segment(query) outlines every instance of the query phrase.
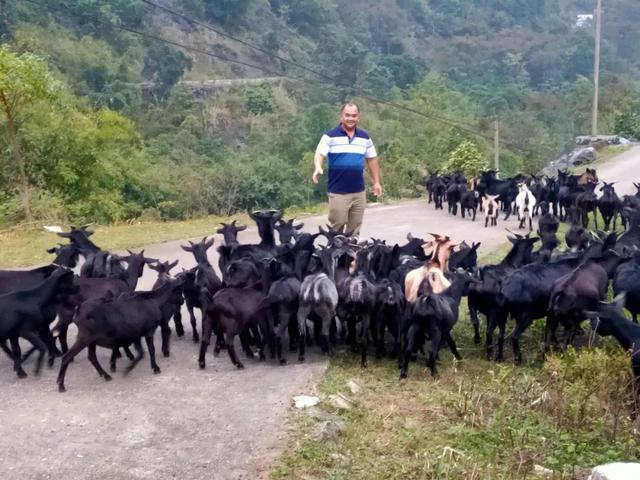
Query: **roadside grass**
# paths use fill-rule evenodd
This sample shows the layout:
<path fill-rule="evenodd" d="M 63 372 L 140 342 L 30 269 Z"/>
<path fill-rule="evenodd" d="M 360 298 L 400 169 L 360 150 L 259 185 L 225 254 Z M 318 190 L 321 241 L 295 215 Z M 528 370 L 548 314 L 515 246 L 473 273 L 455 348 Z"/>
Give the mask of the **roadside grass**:
<path fill-rule="evenodd" d="M 594 345 L 542 357 L 544 320 L 538 320 L 524 333 L 521 343 L 525 357 L 523 365 L 514 366 L 510 341 L 505 341 L 505 363 L 487 362 L 483 346 L 474 344 L 466 302 L 463 298 L 460 318 L 454 329 L 454 337 L 464 360 L 457 362 L 446 348 L 440 352 L 440 375 L 436 380 L 430 376 L 423 357 L 410 365 L 409 379 L 400 380 L 396 362 L 388 359 L 370 361 L 367 369 L 360 368 L 359 355 L 343 352 L 333 358 L 316 392 L 321 399 L 320 409 L 343 423 L 344 429 L 336 435 L 325 437 L 314 435 L 319 418 L 303 410 L 293 412 L 290 421 L 290 443 L 270 473 L 273 479 L 461 479 L 470 480 L 547 478 L 560 479 L 585 479 L 593 466 L 614 461 L 633 461 L 640 458 L 640 421 L 632 422 L 628 416 L 633 402 L 630 357 L 613 341 L 593 337 L 588 330 L 583 343 Z M 506 243 L 480 258 L 480 264 L 494 263 L 503 258 L 511 244 Z M 330 398 L 336 395 L 348 398 L 352 407 L 348 410 L 336 406 Z M 559 237 L 563 240 L 568 226 L 561 223 Z M 362 389 L 356 393 L 349 389 L 354 382 Z"/>
<path fill-rule="evenodd" d="M 246 214 L 229 217 L 211 216 L 192 220 L 169 222 L 158 221 L 140 222 L 132 224 L 98 225 L 90 227 L 96 231 L 92 238 L 96 244 L 105 249 L 115 251 L 168 241 L 213 235 L 221 222 L 228 222 L 236 219 L 241 223 L 252 225 L 253 223 Z M 67 243 L 56 234 L 40 229 L 17 229 L 0 231 L 0 268 L 24 267 L 46 263 L 53 258 L 45 251 L 59 242 Z M 326 211 L 326 204 L 317 204 L 302 208 L 291 208 L 286 210 L 287 218 L 313 215 Z"/>
<path fill-rule="evenodd" d="M 344 430 L 334 437 L 318 438 L 311 435 L 317 422 L 304 411 L 294 411 L 290 425 L 291 440 L 285 453 L 271 472 L 274 479 L 512 479 L 539 478 L 536 465 L 552 470 L 554 479 L 584 479 L 592 466 L 613 461 L 634 460 L 640 457 L 639 424 L 628 419 L 632 399 L 629 355 L 609 342 L 598 348 L 569 351 L 541 359 L 542 326 L 536 323 L 524 337 L 525 364 L 515 367 L 511 362 L 510 348 L 505 349 L 507 363 L 496 363 L 485 360 L 482 347 L 474 345 L 467 315 L 462 315 L 454 334 L 464 360 L 457 363 L 447 349 L 441 352 L 440 378 L 432 379 L 422 359 L 410 365 L 409 379 L 400 381 L 395 361 L 371 360 L 367 369 L 361 369 L 357 354 L 342 353 L 333 359 L 318 387 L 320 408 L 344 422 Z M 328 398 L 339 394 L 350 400 L 351 410 L 335 407 Z M 362 389 L 355 395 L 349 390 L 348 382 L 354 382 Z"/>

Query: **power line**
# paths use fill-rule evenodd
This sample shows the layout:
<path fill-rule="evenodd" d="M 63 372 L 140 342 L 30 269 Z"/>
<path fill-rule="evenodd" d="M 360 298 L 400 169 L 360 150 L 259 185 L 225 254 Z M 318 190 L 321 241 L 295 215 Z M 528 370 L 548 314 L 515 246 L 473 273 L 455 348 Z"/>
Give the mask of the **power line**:
<path fill-rule="evenodd" d="M 138 36 L 156 41 L 221 60 L 226 62 L 233 63 L 256 69 L 264 72 L 308 84 L 321 85 L 337 91 L 341 88 L 351 88 L 337 83 L 329 77 L 320 73 L 331 81 L 316 80 L 289 75 L 283 75 L 279 72 L 275 72 L 265 67 L 234 59 L 192 46 L 186 45 L 158 36 L 120 25 L 105 22 L 93 16 L 91 19 L 95 24 L 104 25 L 130 33 Z M 360 90 L 352 89 L 355 94 L 373 103 L 388 106 L 414 114 L 452 127 L 469 134 L 493 142 L 493 137 L 449 119 L 430 114 L 393 102 L 374 97 Z M 512 150 L 525 154 L 530 153 L 501 141 L 504 146 Z M 27 2 L 44 7 L 51 7 L 34 0 L 26 0 Z M 227 35 L 227 37 L 232 38 L 254 48 L 250 43 L 239 40 Z M 146 3 L 155 5 L 152 1 L 140 0 Z M 311 69 L 301 66 L 311 72 L 318 74 Z M 273 56 L 273 54 L 265 50 L 266 54 Z M 288 63 L 298 64 L 287 59 Z M 68 11 L 68 7 L 61 7 Z"/>
<path fill-rule="evenodd" d="M 156 3 L 150 0 L 140 0 L 141 2 L 187 21 L 191 23 L 202 27 L 224 37 L 269 56 L 277 59 L 285 63 L 301 69 L 327 81 L 338 87 L 351 88 L 350 85 L 342 83 L 337 79 L 300 63 L 283 57 L 272 51 L 255 44 L 226 33 L 214 27 L 209 24 L 193 18 L 187 15 Z M 476 128 L 470 125 L 466 125 L 447 118 L 432 114 L 430 114 L 432 119 L 438 120 L 450 124 L 455 123 L 457 126 L 471 130 Z M 406 109 L 404 106 L 390 102 L 384 101 L 368 96 L 368 100 L 374 101 L 398 108 Z M 365 97 L 367 94 L 354 89 L 355 93 Z M 425 113 L 410 109 L 408 111 L 422 115 Z M 474 135 L 480 135 L 476 131 Z"/>

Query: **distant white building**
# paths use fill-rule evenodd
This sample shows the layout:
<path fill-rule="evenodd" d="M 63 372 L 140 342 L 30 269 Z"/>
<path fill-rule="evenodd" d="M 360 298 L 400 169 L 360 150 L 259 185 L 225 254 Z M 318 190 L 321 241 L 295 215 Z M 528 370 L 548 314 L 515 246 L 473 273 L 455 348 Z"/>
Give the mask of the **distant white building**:
<path fill-rule="evenodd" d="M 594 18 L 594 14 L 578 14 L 577 16 L 575 25 L 580 28 L 589 27 L 593 25 Z"/>

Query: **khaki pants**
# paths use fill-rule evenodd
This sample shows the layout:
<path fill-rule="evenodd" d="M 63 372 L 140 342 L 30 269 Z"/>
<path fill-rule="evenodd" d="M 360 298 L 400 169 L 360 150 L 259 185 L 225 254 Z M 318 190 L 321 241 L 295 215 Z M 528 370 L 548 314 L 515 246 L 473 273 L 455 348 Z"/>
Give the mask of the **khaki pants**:
<path fill-rule="evenodd" d="M 363 191 L 358 193 L 346 194 L 341 194 L 329 193 L 329 222 L 332 229 L 339 229 L 346 225 L 346 232 L 350 233 L 353 235 L 359 235 L 360 230 L 366 205 L 366 193 Z"/>

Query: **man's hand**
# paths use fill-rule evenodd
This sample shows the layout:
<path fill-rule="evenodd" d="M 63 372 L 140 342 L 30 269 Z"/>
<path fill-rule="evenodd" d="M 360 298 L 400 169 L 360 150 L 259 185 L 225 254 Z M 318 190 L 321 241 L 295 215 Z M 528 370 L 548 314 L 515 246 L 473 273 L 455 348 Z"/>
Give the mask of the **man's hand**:
<path fill-rule="evenodd" d="M 380 183 L 374 183 L 372 189 L 373 187 L 373 192 L 374 196 L 378 197 L 378 196 L 382 195 L 383 191 L 382 187 Z"/>
<path fill-rule="evenodd" d="M 323 175 L 323 173 L 324 173 L 322 168 L 316 168 L 312 176 L 312 180 L 314 184 L 317 184 L 318 182 L 318 176 Z"/>

